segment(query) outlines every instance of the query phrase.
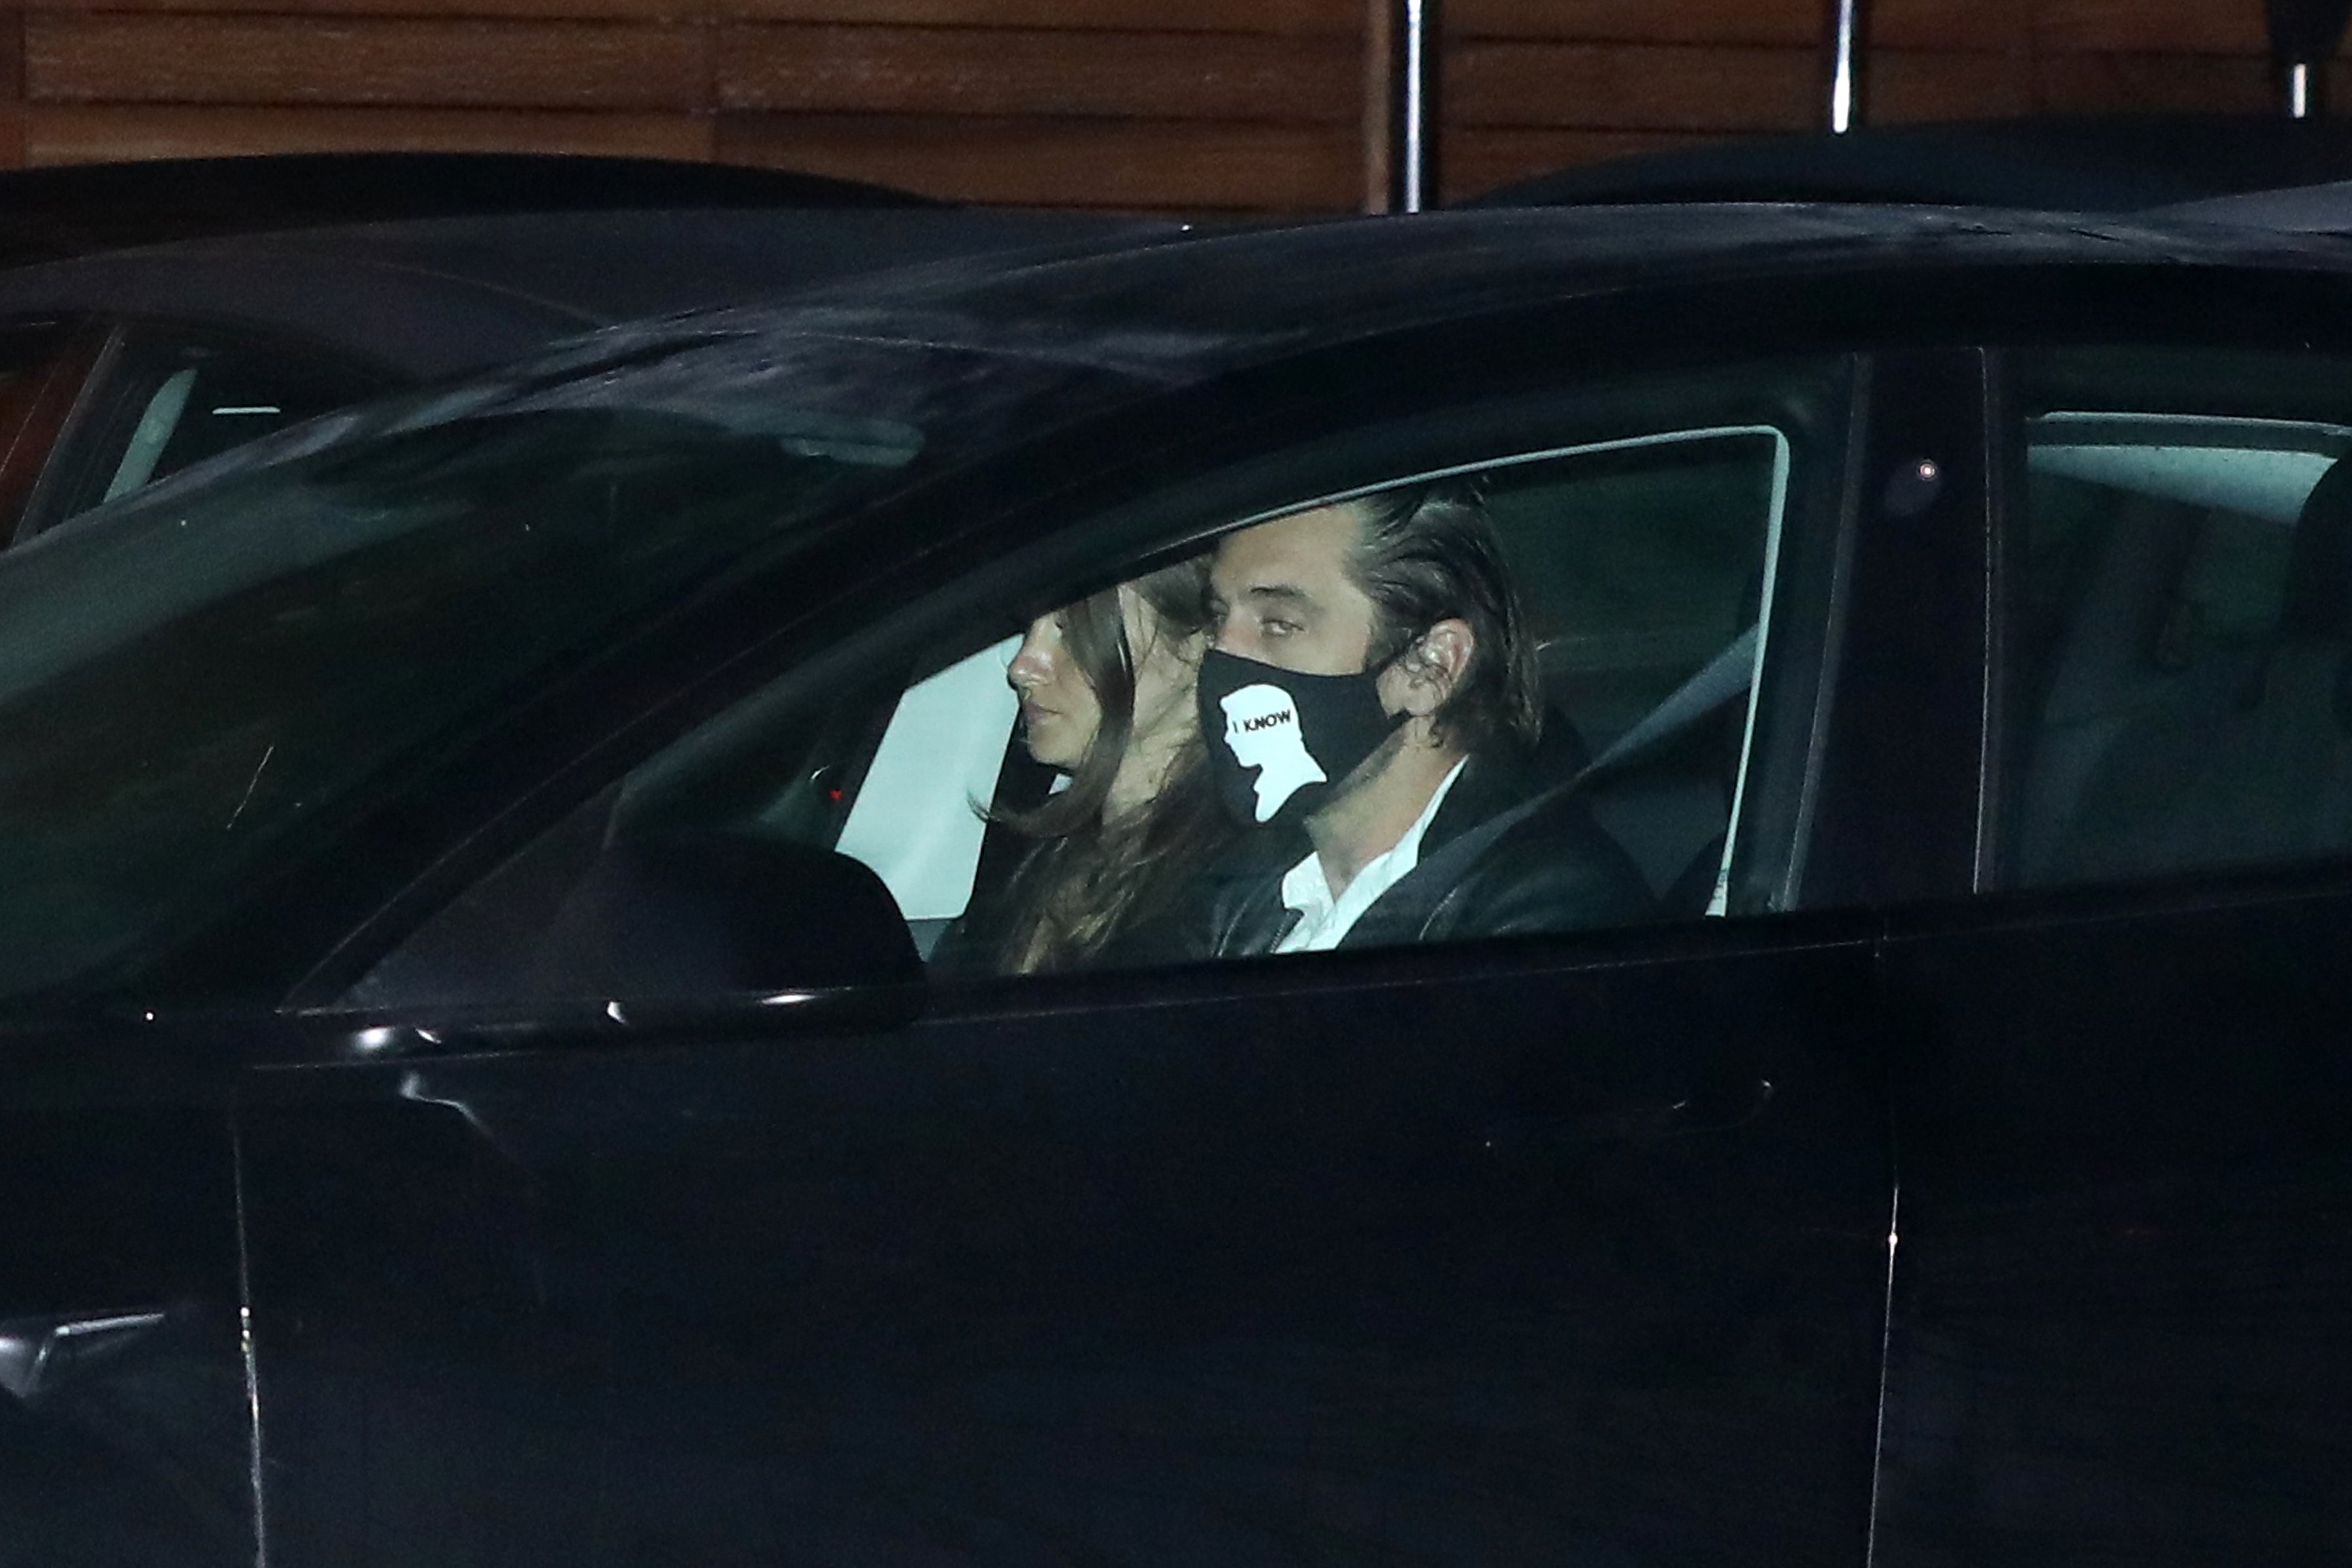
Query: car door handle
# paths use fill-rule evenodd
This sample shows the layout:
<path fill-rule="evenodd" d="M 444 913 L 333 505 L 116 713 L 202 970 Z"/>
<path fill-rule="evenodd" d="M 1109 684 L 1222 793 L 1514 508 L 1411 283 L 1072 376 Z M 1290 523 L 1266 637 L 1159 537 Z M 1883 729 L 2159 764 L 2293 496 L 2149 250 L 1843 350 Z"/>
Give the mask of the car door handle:
<path fill-rule="evenodd" d="M 28 1405 L 91 1365 L 107 1361 L 163 1322 L 169 1314 L 161 1309 L 45 1315 L 0 1320 L 0 1387 Z"/>
<path fill-rule="evenodd" d="M 1671 1100 L 1638 1101 L 1566 1117 L 1515 1120 L 1489 1129 L 1486 1148 L 1498 1155 L 1539 1154 L 1557 1146 L 1598 1141 L 1649 1139 L 1735 1129 L 1761 1117 L 1776 1095 L 1772 1082 L 1756 1076 L 1727 1077 Z"/>

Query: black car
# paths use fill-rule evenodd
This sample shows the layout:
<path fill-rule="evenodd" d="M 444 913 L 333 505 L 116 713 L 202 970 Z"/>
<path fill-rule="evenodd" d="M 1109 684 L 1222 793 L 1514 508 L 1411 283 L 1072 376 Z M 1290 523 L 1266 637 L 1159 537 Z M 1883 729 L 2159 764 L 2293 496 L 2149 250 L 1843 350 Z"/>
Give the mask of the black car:
<path fill-rule="evenodd" d="M 2352 251 L 2329 239 L 1987 211 L 1739 206 L 1489 212 L 1203 238 L 1029 267 L 982 263 L 593 336 L 466 384 L 328 417 L 160 483 L 0 559 L 0 1563 L 2315 1563 L 2352 1547 L 2352 1073 L 2339 997 L 2352 954 Z M 1523 603 L 1552 781 L 1642 881 L 1640 915 L 1470 940 L 1024 975 L 925 972 L 1007 866 L 1006 806 L 1035 799 L 1003 662 L 1031 617 L 1301 508 L 1433 482 L 1477 489 Z"/>
<path fill-rule="evenodd" d="M 1181 226 L 1083 215 L 957 208 L 878 187 L 771 172 L 635 160 L 446 154 L 332 154 L 100 165 L 0 173 L 0 545 L 23 542 L 115 496 L 243 442 L 356 401 L 485 367 L 575 333 L 632 318 L 761 300 L 812 283 L 941 259 L 1171 233 Z"/>
<path fill-rule="evenodd" d="M 2326 184 L 2352 177 L 2352 124 L 2338 119 L 2208 113 L 2060 116 L 1868 125 L 1840 132 L 1793 132 L 1707 142 L 1548 171 L 1468 199 L 1471 207 L 1753 201 L 1871 204 L 1898 203 L 2120 214 Z"/>

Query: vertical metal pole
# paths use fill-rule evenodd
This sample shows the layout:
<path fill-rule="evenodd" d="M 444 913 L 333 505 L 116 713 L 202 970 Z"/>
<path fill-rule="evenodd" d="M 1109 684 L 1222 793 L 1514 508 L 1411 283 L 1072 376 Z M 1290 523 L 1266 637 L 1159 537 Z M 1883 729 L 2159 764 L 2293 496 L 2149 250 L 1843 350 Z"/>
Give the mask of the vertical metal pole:
<path fill-rule="evenodd" d="M 1439 185 L 1438 139 L 1441 129 L 1440 0 L 1390 0 L 1387 30 L 1390 55 L 1388 135 L 1388 211 L 1416 213 L 1436 204 Z"/>
<path fill-rule="evenodd" d="M 1863 0 L 1834 0 L 1832 72 L 1830 89 L 1830 130 L 1835 134 L 1845 134 L 1856 124 L 1862 74 L 1861 46 Z"/>
<path fill-rule="evenodd" d="M 2286 115 L 2294 121 L 2326 119 L 2329 110 L 2329 67 L 2342 47 L 2348 22 L 2352 24 L 2352 0 L 2265 0 L 2264 10 L 2272 62 L 2280 74 Z"/>

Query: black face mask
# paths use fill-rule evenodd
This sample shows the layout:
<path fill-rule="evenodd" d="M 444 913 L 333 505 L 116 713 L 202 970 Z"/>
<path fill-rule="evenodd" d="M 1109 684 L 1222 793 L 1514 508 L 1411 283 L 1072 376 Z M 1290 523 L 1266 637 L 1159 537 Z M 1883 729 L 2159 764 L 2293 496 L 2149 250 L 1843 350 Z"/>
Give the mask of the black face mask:
<path fill-rule="evenodd" d="M 1377 688 L 1379 669 L 1341 676 L 1301 674 L 1213 648 L 1203 657 L 1197 687 L 1202 731 L 1223 802 L 1235 820 L 1246 826 L 1294 823 L 1315 810 L 1346 777 L 1375 752 L 1407 717 L 1383 711 Z"/>

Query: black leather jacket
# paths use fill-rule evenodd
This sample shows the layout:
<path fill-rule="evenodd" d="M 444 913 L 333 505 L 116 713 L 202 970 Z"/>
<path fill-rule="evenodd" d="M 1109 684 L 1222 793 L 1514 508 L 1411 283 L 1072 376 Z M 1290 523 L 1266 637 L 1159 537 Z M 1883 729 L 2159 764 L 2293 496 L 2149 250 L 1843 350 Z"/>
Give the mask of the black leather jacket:
<path fill-rule="evenodd" d="M 1474 755 L 1425 832 L 1416 868 L 1381 895 L 1348 931 L 1339 946 L 1360 948 L 1568 931 L 1656 919 L 1655 904 L 1641 874 L 1625 852 L 1593 821 L 1580 796 L 1525 762 L 1503 756 Z M 1232 956 L 1270 952 L 1297 918 L 1280 898 L 1281 879 L 1311 847 L 1303 832 L 1255 834 L 1243 857 L 1223 868 L 1212 893 L 1203 955 Z"/>

